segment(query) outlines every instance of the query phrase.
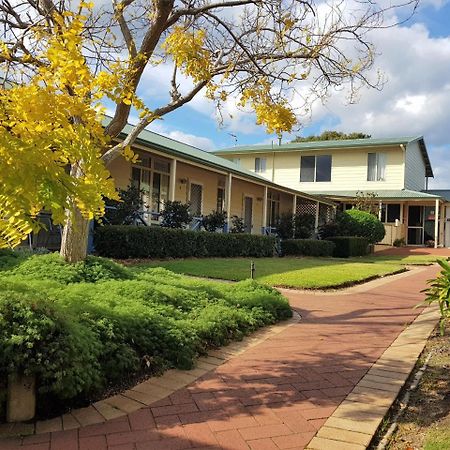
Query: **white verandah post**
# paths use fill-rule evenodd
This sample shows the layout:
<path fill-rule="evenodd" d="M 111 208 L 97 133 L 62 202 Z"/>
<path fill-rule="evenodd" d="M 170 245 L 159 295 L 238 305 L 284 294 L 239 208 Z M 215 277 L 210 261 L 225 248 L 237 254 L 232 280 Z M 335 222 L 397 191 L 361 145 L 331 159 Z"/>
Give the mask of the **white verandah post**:
<path fill-rule="evenodd" d="M 231 224 L 231 202 L 232 182 L 232 174 L 230 173 L 229 172 L 228 177 L 226 183 L 226 201 L 227 221 L 227 232 L 230 232 Z"/>
<path fill-rule="evenodd" d="M 266 185 L 264 188 L 263 206 L 263 210 L 262 215 L 263 213 L 262 222 L 262 234 L 264 234 L 266 233 L 267 223 L 267 213 L 268 193 L 268 188 Z"/>
<path fill-rule="evenodd" d="M 171 202 L 175 201 L 176 189 L 176 182 L 177 164 L 177 160 L 173 159 L 171 164 L 170 171 L 170 182 L 169 199 Z"/>
<path fill-rule="evenodd" d="M 436 199 L 435 204 L 435 223 L 434 232 L 435 236 L 434 243 L 434 248 L 436 248 L 438 247 L 439 239 L 439 199 Z"/>
<path fill-rule="evenodd" d="M 318 200 L 316 203 L 315 220 L 315 224 L 314 226 L 316 236 L 318 234 L 319 222 L 319 217 L 320 203 Z"/>

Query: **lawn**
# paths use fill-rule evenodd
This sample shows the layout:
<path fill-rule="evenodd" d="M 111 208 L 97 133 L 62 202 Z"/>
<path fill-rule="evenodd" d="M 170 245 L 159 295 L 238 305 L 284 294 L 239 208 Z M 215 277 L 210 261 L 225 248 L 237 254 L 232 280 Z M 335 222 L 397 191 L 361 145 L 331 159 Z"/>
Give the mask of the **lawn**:
<path fill-rule="evenodd" d="M 401 258 L 389 257 L 381 259 L 377 257 L 339 259 L 333 258 L 286 257 L 282 258 L 264 258 L 254 259 L 256 280 L 267 285 L 309 289 L 333 288 L 346 286 L 366 280 L 399 272 L 408 264 L 431 263 L 432 259 L 413 257 Z M 210 258 L 206 259 L 192 259 L 161 261 L 154 261 L 134 266 L 132 270 L 138 272 L 149 267 L 160 266 L 180 274 L 237 281 L 246 279 L 250 277 L 250 266 L 252 259 L 248 258 Z"/>

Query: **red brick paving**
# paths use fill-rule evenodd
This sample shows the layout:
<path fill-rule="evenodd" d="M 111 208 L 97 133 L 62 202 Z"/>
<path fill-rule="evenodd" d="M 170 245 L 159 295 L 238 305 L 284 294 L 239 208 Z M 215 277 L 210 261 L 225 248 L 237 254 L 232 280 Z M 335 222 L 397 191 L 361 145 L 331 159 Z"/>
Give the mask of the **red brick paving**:
<path fill-rule="evenodd" d="M 444 257 L 450 257 L 450 249 L 445 247 L 441 248 L 415 247 L 408 246 L 404 247 L 393 247 L 381 245 L 377 245 L 375 251 L 375 255 L 378 256 L 392 255 L 397 256 L 411 256 L 430 255 L 434 255 Z"/>
<path fill-rule="evenodd" d="M 0 441 L 0 449 L 55 450 L 159 450 L 206 449 L 250 450 L 303 449 L 348 393 L 409 322 L 419 314 L 420 310 L 413 307 L 423 299 L 420 291 L 437 269 L 433 267 L 393 279 L 389 283 L 361 292 L 345 295 L 319 295 L 285 290 L 292 306 L 302 315 L 302 321 L 235 357 L 163 401 L 120 418 L 74 430 Z"/>

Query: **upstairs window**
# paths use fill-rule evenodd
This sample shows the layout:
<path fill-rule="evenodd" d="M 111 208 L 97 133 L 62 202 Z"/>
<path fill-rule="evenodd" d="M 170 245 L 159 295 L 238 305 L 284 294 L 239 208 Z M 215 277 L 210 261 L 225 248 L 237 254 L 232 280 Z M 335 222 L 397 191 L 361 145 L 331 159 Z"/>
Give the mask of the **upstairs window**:
<path fill-rule="evenodd" d="M 327 182 L 331 181 L 331 175 L 332 159 L 331 155 L 321 155 L 319 156 L 302 156 L 300 163 L 300 182 Z"/>
<path fill-rule="evenodd" d="M 386 157 L 386 153 L 368 153 L 368 164 L 367 181 L 385 181 Z"/>
<path fill-rule="evenodd" d="M 239 166 L 240 164 L 240 158 L 231 158 L 231 161 L 235 164 Z"/>
<path fill-rule="evenodd" d="M 257 173 L 261 173 L 266 171 L 266 158 L 255 158 L 255 172 Z"/>

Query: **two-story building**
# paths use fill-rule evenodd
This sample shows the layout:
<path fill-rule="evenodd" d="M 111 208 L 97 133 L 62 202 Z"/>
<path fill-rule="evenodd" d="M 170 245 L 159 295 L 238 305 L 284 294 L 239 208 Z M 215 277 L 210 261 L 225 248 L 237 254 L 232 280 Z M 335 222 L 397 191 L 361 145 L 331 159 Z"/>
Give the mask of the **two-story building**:
<path fill-rule="evenodd" d="M 427 191 L 429 178 L 434 176 L 424 139 L 420 136 L 408 138 L 340 140 L 332 141 L 316 141 L 275 145 L 264 145 L 237 147 L 215 151 L 215 155 L 232 160 L 238 166 L 253 172 L 277 184 L 311 194 L 330 198 L 340 203 L 343 209 L 348 208 L 356 201 L 358 192 L 375 193 L 379 206 L 379 216 L 386 228 L 386 236 L 382 243 L 392 245 L 394 240 L 403 238 L 408 245 L 423 245 L 432 240 L 435 246 L 450 246 L 450 223 L 446 226 L 446 218 L 450 216 L 450 191 Z"/>

